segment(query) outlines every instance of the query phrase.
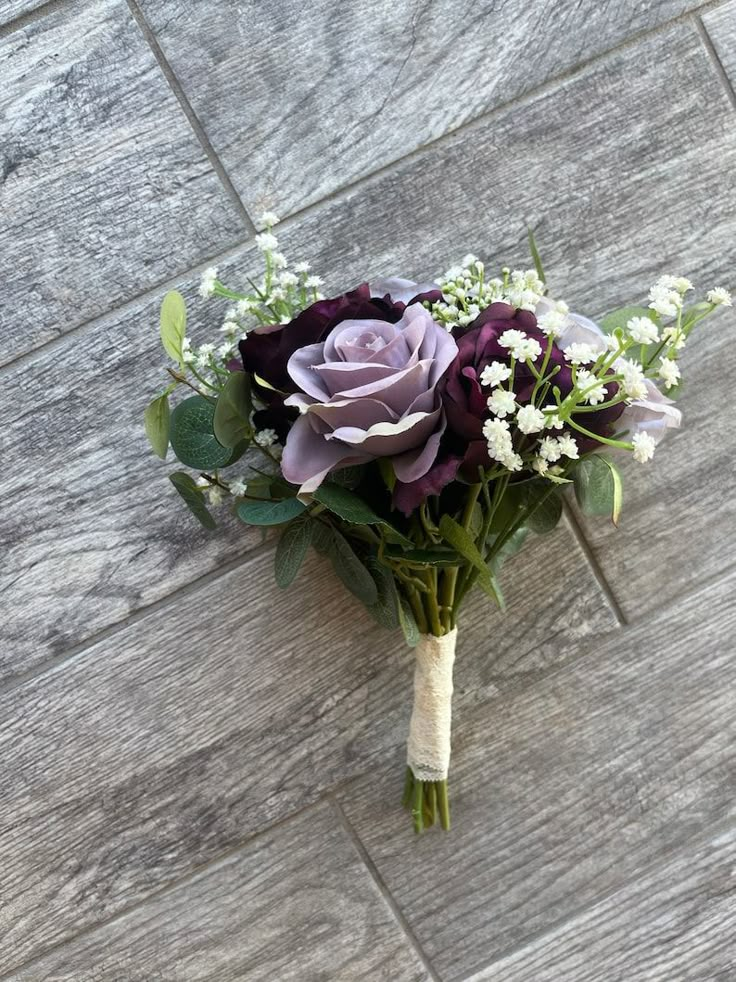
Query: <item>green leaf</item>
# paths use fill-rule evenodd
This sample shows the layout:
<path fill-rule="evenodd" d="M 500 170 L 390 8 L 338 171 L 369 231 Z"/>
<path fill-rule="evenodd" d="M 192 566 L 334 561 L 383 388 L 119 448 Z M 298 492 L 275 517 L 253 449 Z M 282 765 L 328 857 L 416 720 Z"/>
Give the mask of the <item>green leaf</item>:
<path fill-rule="evenodd" d="M 332 527 L 321 521 L 315 521 L 313 526 L 312 537 L 312 544 L 316 551 L 321 555 L 329 555 L 332 542 Z"/>
<path fill-rule="evenodd" d="M 529 495 L 527 506 L 530 510 L 524 523 L 527 527 L 537 534 L 546 534 L 556 529 L 562 514 L 562 503 L 558 493 L 554 491 L 548 494 L 548 487 Z"/>
<path fill-rule="evenodd" d="M 377 602 L 378 594 L 376 583 L 368 570 L 358 557 L 344 536 L 333 528 L 329 551 L 329 555 L 336 573 L 348 590 L 365 605 L 370 607 Z"/>
<path fill-rule="evenodd" d="M 573 476 L 576 498 L 583 512 L 589 515 L 611 515 L 617 523 L 620 512 L 622 500 L 622 479 L 617 467 L 612 461 L 600 454 L 595 453 L 582 459 L 575 468 Z"/>
<path fill-rule="evenodd" d="M 498 574 L 503 564 L 521 550 L 529 533 L 528 529 L 522 526 L 514 531 L 495 555 L 491 563 L 492 568 L 495 574 Z"/>
<path fill-rule="evenodd" d="M 531 257 L 532 257 L 537 274 L 542 283 L 546 283 L 546 278 L 540 257 L 537 248 L 533 232 L 531 228 L 528 228 L 528 239 Z"/>
<path fill-rule="evenodd" d="M 391 571 L 374 556 L 369 556 L 364 563 L 373 577 L 377 590 L 377 601 L 368 608 L 370 613 L 381 626 L 391 630 L 395 629 L 399 625 L 398 612 L 399 600 L 393 575 Z"/>
<path fill-rule="evenodd" d="M 178 404 L 173 411 L 171 417 L 170 434 L 171 446 L 178 459 L 185 465 L 201 470 L 215 469 L 226 465 L 232 457 L 232 448 L 222 446 L 217 440 L 213 431 L 214 404 L 201 396 L 195 395 Z"/>
<path fill-rule="evenodd" d="M 170 413 L 168 395 L 164 394 L 152 400 L 145 410 L 144 419 L 145 432 L 153 450 L 160 458 L 165 459 L 169 441 Z"/>
<path fill-rule="evenodd" d="M 393 493 L 396 482 L 396 476 L 390 459 L 385 457 L 380 457 L 377 462 L 381 476 L 389 492 Z"/>
<path fill-rule="evenodd" d="M 275 554 L 275 577 L 277 585 L 282 588 L 288 587 L 294 580 L 303 562 L 312 539 L 312 521 L 307 518 L 299 518 L 285 528 L 279 539 Z"/>
<path fill-rule="evenodd" d="M 225 384 L 217 399 L 213 419 L 213 433 L 221 445 L 232 448 L 245 441 L 249 441 L 252 435 L 252 428 L 250 422 L 250 415 L 252 408 L 249 376 L 244 372 L 233 372 Z"/>
<path fill-rule="evenodd" d="M 244 501 L 237 507 L 237 515 L 244 523 L 262 526 L 269 526 L 283 524 L 298 516 L 305 510 L 306 506 L 296 498 L 287 498 L 282 500 L 264 501 Z"/>
<path fill-rule="evenodd" d="M 600 326 L 604 333 L 611 333 L 617 329 L 624 329 L 629 320 L 636 317 L 647 317 L 656 324 L 658 321 L 656 313 L 651 308 L 636 306 L 630 306 L 617 309 L 607 314 L 601 321 Z"/>
<path fill-rule="evenodd" d="M 331 477 L 334 483 L 352 490 L 358 486 L 362 477 L 365 467 L 364 465 L 351 465 L 332 472 Z"/>
<path fill-rule="evenodd" d="M 176 291 L 170 291 L 165 296 L 162 303 L 160 314 L 160 334 L 163 347 L 171 359 L 182 365 L 183 361 L 182 346 L 186 331 L 186 307 L 182 295 Z"/>
<path fill-rule="evenodd" d="M 336 484 L 330 482 L 322 484 L 314 493 L 312 497 L 332 512 L 350 524 L 363 525 L 381 525 L 385 530 L 386 538 L 390 541 L 404 545 L 408 548 L 412 547 L 413 543 L 371 509 L 358 495 L 346 488 Z"/>
<path fill-rule="evenodd" d="M 416 647 L 420 640 L 421 635 L 412 610 L 407 598 L 401 597 L 397 609 L 400 625 L 406 641 L 409 647 Z"/>
<path fill-rule="evenodd" d="M 217 526 L 215 520 L 205 505 L 201 492 L 190 475 L 185 472 L 177 471 L 168 476 L 170 480 L 192 513 L 205 528 L 212 530 Z"/>
<path fill-rule="evenodd" d="M 444 539 L 478 571 L 478 585 L 503 609 L 503 599 L 493 576 L 470 534 L 449 515 L 445 514 L 441 517 L 439 528 Z"/>

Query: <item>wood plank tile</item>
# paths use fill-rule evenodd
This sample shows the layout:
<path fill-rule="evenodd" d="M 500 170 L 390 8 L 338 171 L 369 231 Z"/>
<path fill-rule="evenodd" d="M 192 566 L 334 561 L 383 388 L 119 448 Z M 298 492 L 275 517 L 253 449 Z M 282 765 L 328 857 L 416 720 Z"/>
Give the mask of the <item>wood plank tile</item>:
<path fill-rule="evenodd" d="M 482 970 L 466 982 L 560 982 L 599 982 L 616 979 L 639 979 L 686 982 L 726 982 L 733 978 L 733 927 L 736 910 L 734 872 L 736 857 L 736 832 L 732 828 L 685 848 L 662 865 L 640 877 L 596 905 L 520 950 Z"/>
<path fill-rule="evenodd" d="M 398 635 L 379 630 L 316 559 L 288 594 L 274 592 L 269 556 L 254 556 L 245 565 L 160 609 L 71 660 L 0 698 L 0 749 L 6 773 L 0 800 L 0 854 L 3 858 L 3 904 L 0 908 L 0 973 L 118 912 L 243 842 L 250 835 L 315 800 L 316 796 L 387 758 L 393 761 L 406 741 L 411 694 L 411 655 Z M 472 707 L 505 687 L 516 690 L 570 654 L 579 637 L 610 633 L 616 623 L 563 530 L 526 562 L 520 561 L 508 577 L 508 595 L 516 598 L 510 614 L 524 629 L 510 633 L 480 594 L 464 616 L 456 705 Z M 396 824 L 403 828 L 404 816 L 395 805 L 404 776 L 400 764 L 393 769 L 390 803 Z M 544 570 L 559 567 L 561 577 L 553 583 Z"/>
<path fill-rule="evenodd" d="M 369 979 L 390 982 L 423 982 L 428 976 L 360 859 L 331 805 L 322 804 L 257 838 L 239 852 L 130 913 L 56 951 L 11 977 L 18 982 L 69 979 L 101 982 L 176 979 L 198 982 L 246 979 L 250 982 L 281 980 Z"/>
<path fill-rule="evenodd" d="M 702 21 L 713 44 L 721 64 L 730 81 L 732 87 L 736 90 L 736 2 L 731 1 L 703 14 Z"/>
<path fill-rule="evenodd" d="M 5 279 L 0 325 L 3 341 L 2 364 L 236 242 L 246 230 L 174 97 L 124 0 L 105 0 L 94 4 L 80 2 L 63 5 L 0 38 L 0 69 L 4 82 L 0 96 L 0 206 L 3 216 L 2 244 L 5 265 L 13 274 Z"/>
<path fill-rule="evenodd" d="M 453 771 L 454 828 L 450 834 L 428 834 L 417 840 L 396 813 L 392 769 L 371 773 L 340 793 L 347 815 L 430 959 L 444 980 L 461 979 L 588 907 L 656 862 L 661 863 L 717 823 L 733 819 L 736 770 L 733 689 L 736 679 L 733 636 L 736 629 L 736 610 L 732 602 L 735 574 L 686 603 L 590 648 L 587 655 L 514 698 L 488 702 L 468 713 L 461 706 L 455 726 Z"/>
<path fill-rule="evenodd" d="M 0 0 L 0 27 L 7 25 L 16 19 L 42 6 L 45 0 Z"/>
<path fill-rule="evenodd" d="M 465 11 L 452 1 L 398 5 L 388 2 L 336 5 L 330 0 L 318 0 L 307 8 L 295 2 L 198 7 L 178 0 L 142 0 L 141 5 L 235 186 L 254 215 L 267 204 L 284 217 L 490 110 L 526 93 L 625 40 L 675 17 L 694 5 L 693 0 L 667 0 L 654 4 L 629 0 L 612 5 L 555 0 L 535 3 L 477 4 Z"/>
<path fill-rule="evenodd" d="M 483 127 L 472 127 L 279 232 L 288 256 L 312 260 L 317 271 L 328 274 L 330 290 L 341 290 L 362 278 L 394 272 L 426 278 L 470 247 L 497 262 L 526 263 L 525 222 L 534 224 L 555 291 L 593 316 L 642 294 L 655 274 L 680 268 L 705 286 L 726 278 L 736 227 L 736 120 L 697 34 L 685 24 L 620 53 L 526 105 L 494 117 L 492 141 Z M 41 358 L 4 375 L 5 391 L 17 394 L 3 405 L 4 433 L 12 429 L 0 515 L 5 539 L 11 543 L 13 563 L 3 568 L 14 618 L 8 659 L 21 667 L 69 647 L 246 549 L 239 534 L 185 543 L 181 530 L 193 528 L 161 481 L 165 469 L 147 455 L 138 421 L 157 380 L 156 303 L 139 305 L 86 330 Z M 719 502 L 719 454 L 709 456 L 698 423 L 707 407 L 696 386 L 682 402 L 693 424 L 678 439 L 697 440 L 703 482 L 689 493 L 700 496 L 701 519 Z M 710 570 L 709 555 L 722 556 L 723 531 L 701 520 L 702 552 L 687 557 L 694 577 Z M 256 266 L 248 248 L 225 264 L 235 286 Z M 663 591 L 679 592 L 684 577 L 676 560 L 659 574 Z M 674 439 L 636 479 L 647 482 L 678 448 Z M 203 308 L 192 302 L 192 319 L 202 341 Z M 719 418 L 708 425 L 714 439 L 729 444 Z M 225 311 L 216 304 L 207 316 L 211 331 Z M 660 493 L 677 496 L 668 474 Z M 41 595 L 34 619 L 23 610 Z M 55 494 L 55 509 L 46 507 L 49 489 Z M 635 482 L 630 480 L 629 501 L 635 507 Z M 190 302 L 196 285 L 183 286 Z M 671 243 L 663 255 L 654 244 Z"/>

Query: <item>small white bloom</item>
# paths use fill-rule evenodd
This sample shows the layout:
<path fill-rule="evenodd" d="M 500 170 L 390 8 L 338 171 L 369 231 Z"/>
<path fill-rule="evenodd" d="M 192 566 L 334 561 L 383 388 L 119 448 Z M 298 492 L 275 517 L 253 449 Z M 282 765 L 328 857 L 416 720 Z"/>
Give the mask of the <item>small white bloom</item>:
<path fill-rule="evenodd" d="M 247 489 L 247 485 L 244 478 L 240 478 L 234 481 L 231 481 L 229 488 L 231 495 L 236 496 L 241 496 L 245 494 Z"/>
<path fill-rule="evenodd" d="M 660 360 L 660 366 L 658 374 L 660 378 L 664 380 L 666 390 L 677 384 L 681 376 L 680 368 L 674 360 L 663 356 Z"/>
<path fill-rule="evenodd" d="M 538 326 L 547 337 L 559 338 L 563 332 L 566 314 L 556 309 L 550 309 L 538 318 Z"/>
<path fill-rule="evenodd" d="M 622 346 L 620 339 L 615 335 L 616 334 L 611 333 L 604 335 L 604 339 L 606 343 L 607 350 L 614 352 L 619 350 Z"/>
<path fill-rule="evenodd" d="M 563 353 L 568 361 L 575 365 L 588 364 L 596 361 L 598 356 L 598 350 L 591 344 L 576 342 L 563 349 Z"/>
<path fill-rule="evenodd" d="M 682 350 L 686 345 L 686 339 L 683 332 L 675 325 L 670 325 L 663 330 L 662 335 L 663 339 L 667 341 L 668 345 L 678 351 Z"/>
<path fill-rule="evenodd" d="M 582 401 L 590 405 L 597 405 L 606 400 L 607 392 L 605 385 L 590 371 L 579 367 L 576 373 L 576 385 L 580 392 L 584 392 L 585 395 Z"/>
<path fill-rule="evenodd" d="M 718 287 L 709 291 L 706 298 L 709 303 L 717 305 L 728 306 L 732 306 L 732 298 L 730 292 L 724 288 Z"/>
<path fill-rule="evenodd" d="M 225 362 L 229 360 L 234 355 L 235 351 L 233 344 L 227 343 L 220 346 L 217 350 L 217 354 L 221 361 Z"/>
<path fill-rule="evenodd" d="M 271 232 L 263 232 L 255 236 L 255 242 L 258 248 L 263 252 L 272 251 L 276 249 L 278 245 L 278 239 Z"/>
<path fill-rule="evenodd" d="M 561 452 L 557 439 L 553 437 L 546 437 L 541 440 L 539 448 L 539 455 L 542 459 L 551 463 L 556 461 L 561 457 Z"/>
<path fill-rule="evenodd" d="M 659 341 L 659 335 L 657 326 L 649 317 L 634 317 L 627 322 L 626 328 L 631 338 L 637 343 L 646 345 Z"/>
<path fill-rule="evenodd" d="M 272 212 L 268 211 L 264 211 L 260 216 L 258 220 L 260 225 L 270 227 L 279 223 L 279 218 Z"/>
<path fill-rule="evenodd" d="M 530 404 L 520 408 L 516 417 L 516 422 L 520 431 L 526 434 L 538 432 L 544 429 L 546 420 L 543 412 Z"/>
<path fill-rule="evenodd" d="M 254 438 L 257 445 L 264 447 L 271 447 L 276 443 L 278 438 L 274 429 L 266 428 L 256 433 Z"/>
<path fill-rule="evenodd" d="M 557 300 L 555 304 L 556 310 L 561 313 L 565 315 L 569 314 L 569 307 L 567 303 L 561 300 Z"/>
<path fill-rule="evenodd" d="M 190 364 L 194 363 L 195 359 L 195 354 L 191 349 L 187 349 L 182 351 L 182 357 L 185 364 Z"/>
<path fill-rule="evenodd" d="M 579 450 L 577 442 L 570 434 L 565 434 L 558 437 L 557 440 L 558 447 L 562 456 L 566 456 L 570 459 L 579 459 Z"/>
<path fill-rule="evenodd" d="M 500 460 L 504 467 L 513 472 L 520 471 L 523 467 L 523 460 L 521 456 L 514 452 L 505 454 Z"/>
<path fill-rule="evenodd" d="M 285 287 L 296 286 L 298 283 L 298 278 L 293 272 L 286 271 L 279 274 L 279 283 Z"/>
<path fill-rule="evenodd" d="M 623 386 L 625 394 L 632 399 L 643 399 L 647 397 L 648 391 L 646 384 L 646 380 L 641 366 L 634 362 L 625 358 L 620 358 L 616 363 L 615 367 L 617 372 L 623 374 Z"/>
<path fill-rule="evenodd" d="M 668 285 L 669 281 L 663 278 L 649 290 L 649 307 L 662 316 L 676 316 L 682 304 L 682 297 L 679 292 Z"/>
<path fill-rule="evenodd" d="M 284 300 L 286 295 L 284 290 L 280 287 L 274 287 L 271 292 L 270 296 L 266 300 L 266 304 L 270 305 L 277 301 Z"/>
<path fill-rule="evenodd" d="M 462 265 L 464 268 L 468 268 L 473 265 L 477 262 L 477 257 L 473 254 L 467 253 L 462 260 Z"/>
<path fill-rule="evenodd" d="M 209 504 L 216 507 L 222 503 L 223 497 L 222 489 L 216 485 L 208 487 L 207 494 Z"/>
<path fill-rule="evenodd" d="M 212 355 L 215 349 L 213 344 L 209 343 L 205 343 L 200 346 L 198 350 L 198 354 L 201 359 L 205 359 Z"/>
<path fill-rule="evenodd" d="M 515 412 L 515 393 L 498 387 L 487 400 L 488 408 L 498 417 L 503 418 Z"/>
<path fill-rule="evenodd" d="M 485 386 L 494 387 L 509 379 L 511 374 L 510 367 L 498 361 L 493 361 L 482 370 L 480 377 L 481 384 Z"/>
<path fill-rule="evenodd" d="M 510 349 L 527 339 L 526 333 L 522 331 L 513 329 L 509 329 L 500 335 L 498 342 L 504 348 Z"/>
<path fill-rule="evenodd" d="M 549 469 L 549 462 L 545 459 L 541 457 L 535 457 L 532 462 L 532 467 L 540 476 L 544 476 Z"/>
<path fill-rule="evenodd" d="M 555 406 L 544 407 L 545 417 L 545 428 L 558 430 L 563 428 L 564 424 L 557 413 Z"/>
<path fill-rule="evenodd" d="M 653 457 L 654 451 L 656 446 L 656 442 L 652 436 L 645 431 L 641 431 L 634 434 L 632 442 L 634 448 L 633 453 L 634 459 L 641 463 L 645 463 Z"/>
<path fill-rule="evenodd" d="M 280 252 L 273 252 L 271 258 L 274 268 L 279 269 L 284 269 L 287 265 L 287 260 L 284 254 Z"/>
<path fill-rule="evenodd" d="M 519 361 L 535 361 L 541 356 L 542 350 L 541 346 L 537 340 L 533 339 L 528 339 L 519 343 L 512 352 Z"/>
<path fill-rule="evenodd" d="M 199 292 L 201 297 L 206 298 L 212 295 L 214 291 L 217 278 L 217 267 L 209 267 L 203 272 L 200 283 Z"/>
<path fill-rule="evenodd" d="M 305 286 L 309 289 L 315 289 L 321 286 L 324 282 L 322 278 L 315 275 L 313 275 L 306 278 L 305 282 Z"/>
<path fill-rule="evenodd" d="M 235 321 L 231 320 L 226 320 L 223 324 L 219 329 L 220 333 L 231 335 L 239 334 L 240 329 L 239 325 Z"/>
<path fill-rule="evenodd" d="M 239 301 L 236 305 L 236 312 L 238 316 L 243 317 L 252 311 L 256 305 L 251 299 L 246 298 Z"/>
<path fill-rule="evenodd" d="M 300 274 L 304 274 L 308 272 L 311 268 L 311 263 L 303 261 L 295 264 L 294 268 L 296 273 Z"/>

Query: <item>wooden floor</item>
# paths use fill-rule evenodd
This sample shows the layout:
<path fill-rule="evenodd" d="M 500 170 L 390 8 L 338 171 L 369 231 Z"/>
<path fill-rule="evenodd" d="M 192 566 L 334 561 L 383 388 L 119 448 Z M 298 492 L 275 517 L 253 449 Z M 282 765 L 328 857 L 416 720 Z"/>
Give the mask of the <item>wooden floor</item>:
<path fill-rule="evenodd" d="M 546 0 L 475 3 L 336 0 L 186 3 L 182 0 L 1 0 L 0 5 L 0 185 L 2 437 L 0 723 L 0 979 L 147 982 L 178 980 L 441 980 L 445 982 L 732 982 L 736 977 L 736 522 L 734 410 L 736 315 L 723 313 L 684 354 L 686 426 L 663 446 L 650 467 L 626 466 L 626 510 L 619 529 L 568 510 L 563 528 L 516 559 L 504 586 L 511 603 L 504 618 L 478 599 L 462 622 L 456 682 L 451 833 L 414 837 L 398 802 L 411 687 L 411 655 L 399 639 L 374 627 L 316 557 L 287 595 L 273 584 L 270 543 L 227 520 L 214 535 L 195 528 L 164 477 L 173 468 L 148 453 L 140 420 L 162 376 L 156 313 L 164 289 L 181 287 L 201 342 L 221 315 L 196 297 L 200 271 L 215 261 L 236 283 L 255 269 L 253 218 L 265 207 L 282 216 L 281 241 L 289 257 L 310 259 L 334 291 L 376 274 L 434 275 L 470 249 L 492 263 L 526 264 L 526 226 L 533 226 L 556 294 L 593 316 L 637 298 L 661 272 L 686 273 L 702 288 L 736 285 L 736 0 Z"/>

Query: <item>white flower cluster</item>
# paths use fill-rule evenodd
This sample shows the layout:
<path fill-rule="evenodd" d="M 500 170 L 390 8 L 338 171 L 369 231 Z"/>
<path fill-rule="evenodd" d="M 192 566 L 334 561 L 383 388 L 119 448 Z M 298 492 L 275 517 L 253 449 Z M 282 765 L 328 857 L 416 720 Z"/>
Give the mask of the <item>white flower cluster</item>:
<path fill-rule="evenodd" d="M 485 279 L 485 264 L 474 255 L 470 254 L 464 257 L 461 265 L 449 269 L 438 283 L 443 295 L 443 300 L 427 305 L 435 319 L 450 331 L 456 326 L 468 326 L 480 312 L 494 302 L 504 302 L 521 309 L 534 310 L 545 289 L 535 270 L 526 271 L 503 269 L 501 278 Z"/>

